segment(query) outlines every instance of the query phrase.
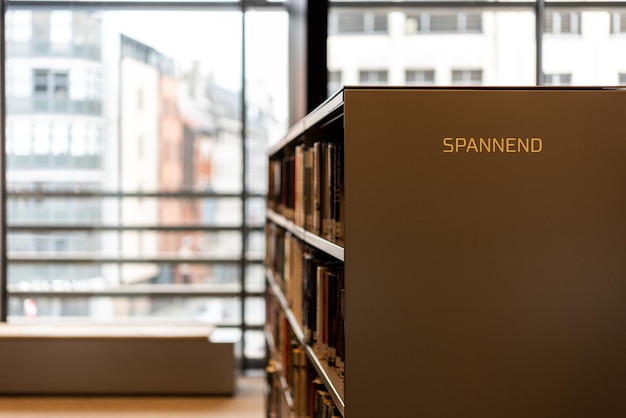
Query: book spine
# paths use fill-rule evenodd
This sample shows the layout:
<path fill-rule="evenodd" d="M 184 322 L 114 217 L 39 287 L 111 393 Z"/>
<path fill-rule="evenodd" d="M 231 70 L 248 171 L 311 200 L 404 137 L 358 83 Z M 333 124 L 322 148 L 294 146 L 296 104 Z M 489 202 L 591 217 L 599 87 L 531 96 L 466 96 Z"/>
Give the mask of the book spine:
<path fill-rule="evenodd" d="M 313 155 L 313 200 L 312 204 L 313 208 L 313 218 L 311 232 L 317 235 L 321 235 L 321 219 L 322 203 L 321 186 L 323 181 L 322 162 L 322 142 L 315 142 L 312 149 Z"/>
<path fill-rule="evenodd" d="M 343 146 L 337 145 L 334 158 L 334 191 L 333 202 L 335 207 L 334 214 L 334 231 L 333 242 L 343 246 L 343 238 L 344 228 L 343 215 L 344 190 L 343 183 Z"/>
<path fill-rule="evenodd" d="M 330 217 L 331 203 L 331 192 L 330 194 L 331 186 L 332 171 L 331 160 L 331 144 L 325 142 L 322 147 L 323 154 L 322 159 L 323 163 L 322 174 L 323 172 L 321 195 L 322 204 L 321 223 L 322 230 L 320 235 L 325 239 L 329 238 L 331 227 L 330 223 L 331 221 Z"/>
<path fill-rule="evenodd" d="M 305 160 L 304 179 L 304 226 L 306 230 L 312 231 L 313 227 L 313 212 L 314 214 L 313 199 L 314 188 L 313 184 L 314 158 L 313 148 L 306 148 L 305 151 L 304 162 Z"/>

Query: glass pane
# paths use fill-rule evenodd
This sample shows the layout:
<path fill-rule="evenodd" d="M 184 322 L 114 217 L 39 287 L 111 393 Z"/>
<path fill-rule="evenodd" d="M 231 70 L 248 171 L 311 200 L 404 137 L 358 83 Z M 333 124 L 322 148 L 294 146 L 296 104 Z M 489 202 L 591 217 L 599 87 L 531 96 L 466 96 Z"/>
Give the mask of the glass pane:
<path fill-rule="evenodd" d="M 430 14 L 430 32 L 461 32 L 458 24 L 458 13 L 452 13 L 444 14 L 442 13 L 438 14 Z"/>
<path fill-rule="evenodd" d="M 78 232 L 72 231 L 38 232 L 34 230 L 31 232 L 12 232 L 7 239 L 9 257 L 52 257 L 56 255 L 71 257 L 89 257 L 93 258 L 106 257 L 139 258 L 169 258 L 194 259 L 205 257 L 236 260 L 241 254 L 241 237 L 238 231 L 155 231 L 145 230 L 117 232 Z M 250 257 L 258 258 L 261 251 L 259 233 L 251 233 Z"/>
<path fill-rule="evenodd" d="M 257 198 L 253 199 L 247 199 L 247 209 L 246 222 L 248 226 L 256 227 L 260 227 L 264 226 L 265 222 L 266 210 L 266 202 L 265 198 Z"/>
<path fill-rule="evenodd" d="M 216 198 L 211 196 L 191 198 L 180 195 L 185 192 L 239 194 L 242 189 L 242 153 L 241 122 L 242 14 L 237 11 L 204 12 L 160 11 L 94 11 L 73 9 L 9 10 L 6 16 L 6 60 L 8 92 L 6 126 L 7 150 L 9 283 L 16 286 L 78 290 L 87 283 L 92 287 L 118 285 L 205 286 L 219 283 L 240 286 L 240 268 L 230 265 L 198 263 L 206 258 L 239 259 L 243 237 L 237 230 L 205 231 L 191 229 L 197 226 L 235 228 L 243 222 L 241 198 L 237 197 Z M 102 265 L 101 258 L 136 258 L 132 263 Z M 180 193 L 171 197 L 145 197 L 140 194 L 157 192 Z M 99 195 L 119 191 L 133 196 L 118 198 Z M 267 138 L 262 120 L 256 128 L 258 138 Z M 105 311 L 81 308 L 81 315 L 94 315 Z M 156 230 L 160 227 L 188 227 L 180 230 Z M 75 230 L 79 226 L 96 226 L 93 230 Z M 175 264 L 157 262 L 164 257 Z M 84 261 L 63 263 L 64 258 Z M 69 230 L 49 228 L 65 225 Z M 261 105 L 258 113 L 269 113 Z M 174 316 L 181 314 L 172 306 Z M 140 299 L 133 296 L 132 306 Z M 106 317 L 118 315 L 107 311 Z"/>
<path fill-rule="evenodd" d="M 248 264 L 246 267 L 245 290 L 249 292 L 260 292 L 264 291 L 265 287 L 265 267 L 260 264 Z"/>
<path fill-rule="evenodd" d="M 247 358 L 256 359 L 265 359 L 265 339 L 264 335 L 262 331 L 249 331 L 251 330 L 245 332 L 244 338 L 245 348 L 244 354 Z"/>
<path fill-rule="evenodd" d="M 250 297 L 246 299 L 245 310 L 246 311 L 245 322 L 248 325 L 263 325 L 265 322 L 265 301 L 264 297 Z"/>
<path fill-rule="evenodd" d="M 240 270 L 237 264 L 191 262 L 171 264 L 159 262 L 131 263 L 120 264 L 93 262 L 65 262 L 60 259 L 49 263 L 39 262 L 35 263 L 21 260 L 13 262 L 8 268 L 9 274 L 9 292 L 15 294 L 33 292 L 70 292 L 101 291 L 132 292 L 140 290 L 145 292 L 170 290 L 174 292 L 237 292 L 241 291 L 240 278 Z"/>
<path fill-rule="evenodd" d="M 163 226 L 210 226 L 235 227 L 241 224 L 241 200 L 237 198 L 204 197 L 196 198 L 170 197 L 166 198 L 150 197 L 129 197 L 123 198 L 89 197 L 88 191 L 86 197 L 55 197 L 45 192 L 54 193 L 55 189 L 38 191 L 18 189 L 21 185 L 8 184 L 7 216 L 10 226 L 47 225 L 51 226 L 66 225 L 70 226 L 87 225 L 146 227 Z M 251 199 L 249 210 L 249 224 L 258 226 L 262 225 L 261 218 L 264 214 L 259 206 L 258 199 Z M 153 217 L 145 216 L 148 211 L 154 211 L 158 214 Z M 54 184 L 47 183 L 42 186 L 54 188 Z"/>
<path fill-rule="evenodd" d="M 337 15 L 337 33 L 365 33 L 365 18 L 364 14 L 358 13 L 341 13 Z"/>
<path fill-rule="evenodd" d="M 268 142 L 279 139 L 287 128 L 287 63 L 288 21 L 286 11 L 253 11 L 246 13 L 246 124 L 242 123 L 243 19 L 236 0 L 230 7 L 223 2 L 208 11 L 80 9 L 60 8 L 10 9 L 6 16 L 6 149 L 8 197 L 9 290 L 12 316 L 27 316 L 39 311 L 38 317 L 149 318 L 163 317 L 192 318 L 238 327 L 243 319 L 252 324 L 263 323 L 264 313 L 256 299 L 241 301 L 239 292 L 244 280 L 238 259 L 246 239 L 249 261 L 263 255 L 266 181 L 266 153 Z M 264 288 L 257 263 L 247 266 L 245 283 L 254 293 Z M 364 21 L 372 31 L 384 28 L 385 22 L 377 18 Z M 239 229 L 243 222 L 254 230 L 243 236 Z M 246 197 L 245 213 L 241 194 L 245 192 L 262 197 Z M 220 292 L 224 297 L 205 295 Z M 164 198 L 153 194 L 171 193 Z M 101 290 L 115 294 L 98 295 Z"/>
<path fill-rule="evenodd" d="M 427 10 L 405 9 L 396 6 L 392 8 L 376 9 L 331 7 L 329 22 L 331 28 L 337 24 L 337 16 L 342 15 L 386 12 L 388 16 L 388 33 L 375 36 L 358 34 L 343 35 L 340 31 L 331 32 L 328 42 L 328 63 L 330 74 L 340 74 L 343 85 L 369 84 L 373 83 L 394 85 L 421 84 L 450 85 L 454 83 L 455 71 L 468 70 L 466 83 L 489 85 L 535 85 L 535 18 L 532 10 L 498 11 L 470 11 L 452 6 L 443 10 Z"/>
<path fill-rule="evenodd" d="M 264 231 L 258 231 L 249 233 L 247 238 L 248 242 L 248 246 L 247 259 L 262 259 L 264 256 L 265 240 L 265 236 Z"/>
<path fill-rule="evenodd" d="M 609 11 L 592 11 L 574 12 L 564 11 L 559 14 L 570 16 L 568 22 L 573 23 L 576 18 L 579 23 L 575 31 L 546 33 L 543 40 L 543 61 L 544 83 L 556 85 L 615 85 L 624 83 L 619 74 L 626 74 L 626 61 L 623 52 L 626 47 L 626 38 L 622 35 L 626 28 L 623 18 L 626 14 L 626 9 L 617 9 Z"/>
<path fill-rule="evenodd" d="M 267 150 L 269 144 L 277 142 L 288 128 L 288 105 L 287 101 L 288 75 L 287 53 L 288 49 L 288 14 L 284 11 L 260 12 L 251 11 L 246 14 L 246 60 L 247 138 L 246 185 L 249 193 L 267 193 Z"/>
<path fill-rule="evenodd" d="M 240 322 L 239 302 L 238 298 L 212 298 L 165 296 L 158 297 L 140 296 L 97 296 L 93 297 L 83 296 L 57 296 L 53 295 L 26 297 L 9 295 L 8 314 L 10 320 L 15 320 L 21 318 L 36 318 L 42 321 L 49 318 L 68 319 L 79 319 L 98 318 L 112 320 L 173 320 L 180 319 L 204 322 L 223 326 L 236 325 Z"/>

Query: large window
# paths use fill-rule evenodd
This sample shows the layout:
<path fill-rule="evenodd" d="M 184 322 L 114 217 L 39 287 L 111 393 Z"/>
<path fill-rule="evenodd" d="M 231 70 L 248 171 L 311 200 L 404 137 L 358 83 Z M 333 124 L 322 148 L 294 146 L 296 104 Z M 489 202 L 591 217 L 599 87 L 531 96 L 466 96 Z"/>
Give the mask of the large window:
<path fill-rule="evenodd" d="M 159 2 L 145 2 L 145 6 L 127 9 L 123 0 L 117 9 L 81 7 L 80 2 L 55 2 L 40 8 L 10 1 L 5 18 L 6 115 L 3 125 L 6 146 L 7 292 L 8 321 L 86 320 L 145 321 L 202 321 L 217 324 L 216 338 L 240 340 L 245 368 L 264 365 L 264 271 L 262 266 L 267 144 L 287 129 L 287 16 L 284 7 L 276 3 L 243 13 L 236 2 L 200 2 L 189 10 L 159 10 Z"/>

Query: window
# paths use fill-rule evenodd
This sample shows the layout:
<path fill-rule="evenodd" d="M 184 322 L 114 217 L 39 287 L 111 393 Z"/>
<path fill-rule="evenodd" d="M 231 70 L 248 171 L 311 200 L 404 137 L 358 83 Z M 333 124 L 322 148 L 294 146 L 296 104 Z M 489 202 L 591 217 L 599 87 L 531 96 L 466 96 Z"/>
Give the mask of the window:
<path fill-rule="evenodd" d="M 626 72 L 620 72 L 618 75 L 618 82 L 621 86 L 622 85 L 626 84 Z"/>
<path fill-rule="evenodd" d="M 626 12 L 612 12 L 610 15 L 610 34 L 622 34 L 626 33 Z"/>
<path fill-rule="evenodd" d="M 560 74 L 544 74 L 544 84 L 552 86 L 563 86 L 572 85 L 572 74 L 562 73 Z"/>
<path fill-rule="evenodd" d="M 264 207 L 266 161 L 267 139 L 279 137 L 287 128 L 287 13 L 279 5 L 243 13 L 222 2 L 201 11 L 187 3 L 180 7 L 192 10 L 158 11 L 158 3 L 147 3 L 144 10 L 72 7 L 81 0 L 65 7 L 52 5 L 6 6 L 6 46 L 1 46 L 12 93 L 6 96 L 5 132 L 7 157 L 7 222 L 12 230 L 7 234 L 8 282 L 2 289 L 2 304 L 11 320 L 25 316 L 23 301 L 28 298 L 37 305 L 39 317 L 73 316 L 88 319 L 141 320 L 181 319 L 215 321 L 217 339 L 239 338 L 245 368 L 264 366 L 263 313 L 264 272 L 262 268 Z M 33 289 L 50 289 L 55 285 L 71 294 L 32 294 Z M 81 304 L 72 304 L 74 291 L 94 291 L 94 296 L 80 297 Z M 380 30 L 382 22 L 369 16 L 363 23 L 372 30 Z M 97 294 L 113 286 L 120 294 Z M 137 298 L 135 283 L 148 290 Z M 244 52 L 248 72 L 242 77 Z M 254 207 L 262 213 L 257 216 L 249 212 Z M 273 44 L 269 60 L 266 45 Z M 204 47 L 194 48 L 200 38 Z"/>
<path fill-rule="evenodd" d="M 405 70 L 405 81 L 407 85 L 435 85 L 435 70 Z"/>
<path fill-rule="evenodd" d="M 46 95 L 48 92 L 49 74 L 49 70 L 44 70 L 36 69 L 33 71 L 34 87 L 33 91 L 37 95 Z"/>
<path fill-rule="evenodd" d="M 578 12 L 555 12 L 547 11 L 545 17 L 545 25 L 544 30 L 546 34 L 570 34 L 577 35 L 581 34 L 581 25 L 580 21 L 581 14 Z"/>
<path fill-rule="evenodd" d="M 345 12 L 331 14 L 329 21 L 329 32 L 337 34 L 386 34 L 388 31 L 388 18 L 387 14 L 383 12 L 371 13 Z"/>
<path fill-rule="evenodd" d="M 388 72 L 385 70 L 360 70 L 359 73 L 359 83 L 365 85 L 377 85 L 386 84 L 387 80 Z"/>
<path fill-rule="evenodd" d="M 64 111 L 68 111 L 69 81 L 69 73 L 65 71 L 53 71 L 45 69 L 35 69 L 32 71 L 33 77 L 33 94 L 35 102 L 35 110 L 41 112 L 50 111 L 55 112 Z"/>
<path fill-rule="evenodd" d="M 67 72 L 54 72 L 54 93 L 56 99 L 63 99 L 67 98 L 68 94 L 69 86 L 69 76 Z"/>
<path fill-rule="evenodd" d="M 482 70 L 476 70 L 462 69 L 458 70 L 452 70 L 452 85 L 461 85 L 476 86 L 482 84 L 482 76 L 483 78 Z"/>
<path fill-rule="evenodd" d="M 482 13 L 478 12 L 435 12 L 431 13 L 423 12 L 425 13 L 407 14 L 405 24 L 405 33 L 410 34 L 418 33 L 423 34 L 431 33 L 433 34 L 440 33 L 482 33 Z"/>

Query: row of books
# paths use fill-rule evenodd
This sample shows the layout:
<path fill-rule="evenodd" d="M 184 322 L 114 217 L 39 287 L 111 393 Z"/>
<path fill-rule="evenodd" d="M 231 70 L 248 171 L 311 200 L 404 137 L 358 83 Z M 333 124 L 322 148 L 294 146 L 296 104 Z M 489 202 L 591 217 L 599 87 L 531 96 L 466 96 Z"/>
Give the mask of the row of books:
<path fill-rule="evenodd" d="M 271 351 L 272 359 L 268 368 L 268 376 L 271 392 L 268 396 L 268 416 L 279 418 L 335 418 L 341 416 L 334 404 L 322 381 L 317 375 L 308 358 L 304 349 L 299 344 L 288 324 L 281 310 L 272 299 L 270 294 L 268 317 L 268 327 L 274 341 L 278 341 Z M 288 387 L 288 398 L 284 393 L 285 389 L 280 379 L 285 378 Z"/>
<path fill-rule="evenodd" d="M 271 159 L 269 163 L 268 196 L 268 206 L 303 228 L 329 241 L 344 246 L 344 169 L 343 148 L 341 144 L 317 141 L 311 147 L 301 143 L 295 147 L 292 154 L 286 154 L 280 159 Z"/>
<path fill-rule="evenodd" d="M 294 316 L 303 332 L 306 343 L 310 345 L 320 360 L 335 368 L 339 376 L 343 378 L 345 358 L 345 336 L 344 317 L 345 285 L 343 263 L 328 258 L 315 249 L 275 224 L 269 224 L 266 233 L 266 264 L 281 289 Z"/>
<path fill-rule="evenodd" d="M 269 390 L 266 394 L 266 416 L 269 418 L 290 418 L 294 415 L 291 407 L 284 396 L 282 385 L 278 376 L 278 371 L 271 360 L 268 364 L 266 377 L 267 375 Z"/>

